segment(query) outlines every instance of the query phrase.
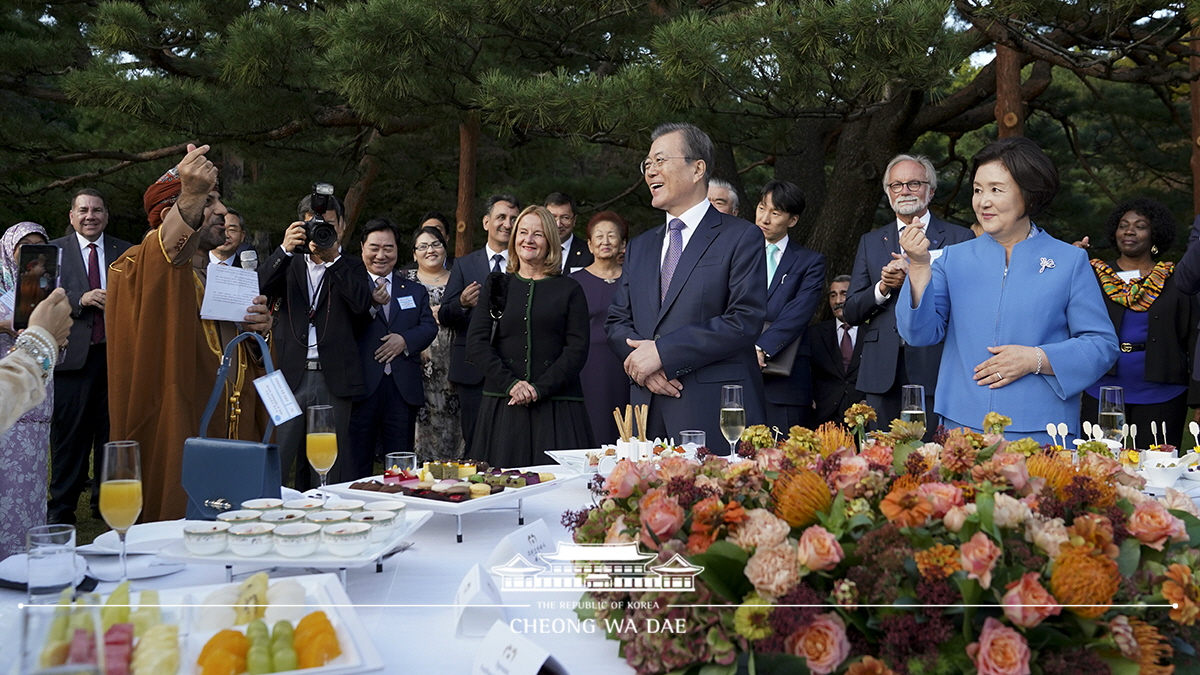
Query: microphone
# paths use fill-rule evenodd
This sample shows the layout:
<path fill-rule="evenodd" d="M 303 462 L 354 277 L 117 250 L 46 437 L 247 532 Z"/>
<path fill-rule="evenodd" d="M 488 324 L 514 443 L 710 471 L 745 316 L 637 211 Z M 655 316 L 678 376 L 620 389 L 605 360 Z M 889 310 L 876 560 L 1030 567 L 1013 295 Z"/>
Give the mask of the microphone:
<path fill-rule="evenodd" d="M 257 252 L 251 249 L 241 252 L 239 257 L 240 259 L 242 268 L 252 271 L 256 270 L 258 263 Z"/>

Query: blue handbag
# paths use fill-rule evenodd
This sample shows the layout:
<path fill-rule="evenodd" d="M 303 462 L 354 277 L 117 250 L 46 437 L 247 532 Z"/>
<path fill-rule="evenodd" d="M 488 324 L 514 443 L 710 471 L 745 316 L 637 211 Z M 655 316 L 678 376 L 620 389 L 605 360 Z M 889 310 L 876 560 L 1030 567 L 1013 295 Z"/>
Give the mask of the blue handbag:
<path fill-rule="evenodd" d="M 214 387 L 200 424 L 199 436 L 186 439 L 183 450 L 182 483 L 188 497 L 186 517 L 195 520 L 212 520 L 222 511 L 239 508 L 244 500 L 268 497 L 280 498 L 281 492 L 281 465 L 278 447 L 268 442 L 275 426 L 269 421 L 261 443 L 234 439 L 210 438 L 205 436 L 211 419 L 222 396 L 225 380 L 238 344 L 249 337 L 258 341 L 267 374 L 275 371 L 266 341 L 259 335 L 247 332 L 235 337 L 225 348 Z"/>

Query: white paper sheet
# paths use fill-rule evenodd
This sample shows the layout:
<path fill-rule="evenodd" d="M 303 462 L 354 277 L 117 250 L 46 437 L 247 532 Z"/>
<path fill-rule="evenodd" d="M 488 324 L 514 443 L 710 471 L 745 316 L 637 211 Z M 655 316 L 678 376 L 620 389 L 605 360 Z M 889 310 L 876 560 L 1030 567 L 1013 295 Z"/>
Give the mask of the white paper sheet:
<path fill-rule="evenodd" d="M 253 303 L 255 297 L 259 295 L 258 273 L 240 268 L 210 263 L 207 268 L 207 278 L 205 284 L 205 290 L 200 313 L 202 319 L 242 322 L 247 314 L 247 310 Z"/>

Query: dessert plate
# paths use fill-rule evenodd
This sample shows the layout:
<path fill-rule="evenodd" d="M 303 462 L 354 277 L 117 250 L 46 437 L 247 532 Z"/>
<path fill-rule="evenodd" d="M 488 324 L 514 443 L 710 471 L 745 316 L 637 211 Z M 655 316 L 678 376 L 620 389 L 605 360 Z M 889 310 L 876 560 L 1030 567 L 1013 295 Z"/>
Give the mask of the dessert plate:
<path fill-rule="evenodd" d="M 126 533 L 127 554 L 147 554 L 156 553 L 171 542 L 182 538 L 183 527 L 186 521 L 181 520 L 135 524 Z M 118 555 L 120 551 L 119 537 L 116 531 L 110 530 L 96 537 L 92 544 L 77 547 L 78 553 L 98 555 Z"/>

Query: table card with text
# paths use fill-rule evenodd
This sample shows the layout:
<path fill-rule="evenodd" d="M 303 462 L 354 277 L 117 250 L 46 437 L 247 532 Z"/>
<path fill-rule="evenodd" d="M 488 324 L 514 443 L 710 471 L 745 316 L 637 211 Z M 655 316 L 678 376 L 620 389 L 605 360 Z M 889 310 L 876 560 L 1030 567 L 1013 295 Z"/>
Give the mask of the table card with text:
<path fill-rule="evenodd" d="M 514 632 L 508 624 L 498 620 L 487 634 L 477 653 L 472 670 L 470 675 L 537 675 L 541 673 L 548 675 L 568 675 L 566 669 L 549 652 L 518 633 Z"/>
<path fill-rule="evenodd" d="M 456 637 L 480 637 L 486 635 L 491 625 L 497 621 L 503 622 L 506 618 L 506 613 L 502 603 L 500 592 L 490 574 L 485 573 L 480 565 L 476 564 L 468 572 L 460 584 L 454 598 L 454 617 Z"/>
<path fill-rule="evenodd" d="M 553 553 L 556 549 L 556 544 L 544 519 L 539 519 L 506 535 L 495 547 L 483 567 L 490 572 L 494 569 L 506 565 L 518 555 L 530 564 L 537 565 L 540 557 L 544 553 Z"/>

